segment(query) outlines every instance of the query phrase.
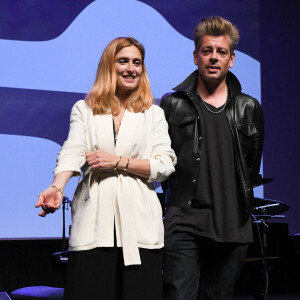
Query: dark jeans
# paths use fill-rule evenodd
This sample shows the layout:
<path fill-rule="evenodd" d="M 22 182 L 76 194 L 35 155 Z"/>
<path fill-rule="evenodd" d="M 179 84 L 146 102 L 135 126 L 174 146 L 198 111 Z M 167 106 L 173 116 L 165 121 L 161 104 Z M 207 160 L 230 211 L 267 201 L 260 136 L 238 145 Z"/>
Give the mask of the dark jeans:
<path fill-rule="evenodd" d="M 165 248 L 163 273 L 164 281 L 164 300 L 193 300 L 200 299 L 199 294 L 201 289 L 201 300 L 227 300 L 232 298 L 234 290 L 235 283 L 241 269 L 248 248 L 248 244 L 216 242 L 210 239 L 186 232 L 180 232 L 176 231 L 165 239 Z"/>

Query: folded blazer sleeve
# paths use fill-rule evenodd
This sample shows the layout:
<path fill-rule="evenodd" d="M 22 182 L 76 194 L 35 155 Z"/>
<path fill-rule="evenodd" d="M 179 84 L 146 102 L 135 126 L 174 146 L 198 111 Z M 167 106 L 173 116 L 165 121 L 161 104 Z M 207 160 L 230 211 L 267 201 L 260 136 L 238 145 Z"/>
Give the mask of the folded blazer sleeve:
<path fill-rule="evenodd" d="M 84 164 L 86 160 L 85 154 L 88 150 L 86 142 L 86 134 L 84 118 L 83 113 L 84 110 L 82 109 L 85 104 L 84 101 L 80 100 L 73 107 L 71 112 L 70 121 L 70 127 L 68 137 L 66 141 L 65 141 L 57 158 L 57 164 L 54 173 L 55 175 L 61 172 L 66 171 L 71 171 L 75 173 L 74 175 L 80 175 L 81 170 L 80 169 Z"/>
<path fill-rule="evenodd" d="M 153 127 L 153 135 L 152 133 L 153 141 L 153 146 L 152 151 L 150 157 L 147 157 L 150 163 L 150 176 L 148 180 L 149 182 L 156 181 L 160 182 L 164 180 L 171 174 L 175 171 L 174 165 L 175 167 L 177 160 L 177 158 L 174 151 L 171 147 L 171 141 L 168 132 L 168 127 L 163 110 L 158 106 L 155 105 L 153 111 L 153 120 L 154 118 Z"/>

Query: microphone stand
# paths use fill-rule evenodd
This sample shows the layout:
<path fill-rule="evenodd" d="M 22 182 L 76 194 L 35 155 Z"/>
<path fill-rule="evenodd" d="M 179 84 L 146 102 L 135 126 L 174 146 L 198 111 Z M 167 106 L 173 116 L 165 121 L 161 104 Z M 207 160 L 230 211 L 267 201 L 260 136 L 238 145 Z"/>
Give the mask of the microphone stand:
<path fill-rule="evenodd" d="M 68 261 L 68 245 L 65 232 L 65 215 L 66 205 L 70 204 L 71 202 L 68 197 L 64 196 L 62 202 L 62 213 L 63 217 L 62 236 L 62 251 L 60 252 L 56 252 L 52 254 L 54 262 L 57 263 L 67 263 Z"/>
<path fill-rule="evenodd" d="M 68 249 L 66 241 L 65 228 L 65 213 L 66 199 L 69 200 L 66 196 L 63 197 L 62 206 L 63 221 L 62 236 L 62 251 L 64 254 L 67 250 Z"/>
<path fill-rule="evenodd" d="M 254 298 L 256 300 L 265 300 L 267 297 L 268 290 L 269 284 L 269 277 L 267 265 L 267 231 L 268 225 L 266 224 L 266 220 L 270 218 L 275 218 L 279 219 L 284 218 L 286 217 L 282 215 L 273 215 L 267 214 L 267 209 L 279 205 L 279 203 L 275 203 L 257 207 L 254 208 L 254 211 L 258 211 L 262 214 L 256 215 L 251 215 L 254 219 L 253 223 L 259 224 L 260 223 L 262 224 L 261 228 L 261 232 L 257 224 L 257 226 L 258 232 L 262 254 L 263 268 L 264 280 L 263 291 L 258 291 Z"/>

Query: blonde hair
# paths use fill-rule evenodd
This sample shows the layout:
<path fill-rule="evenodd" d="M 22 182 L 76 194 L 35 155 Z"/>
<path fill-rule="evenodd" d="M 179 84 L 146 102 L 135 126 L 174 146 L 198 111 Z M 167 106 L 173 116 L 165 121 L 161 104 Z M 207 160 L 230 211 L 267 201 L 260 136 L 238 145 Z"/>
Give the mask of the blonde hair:
<path fill-rule="evenodd" d="M 110 113 L 115 114 L 119 112 L 120 106 L 120 102 L 116 95 L 116 82 L 117 78 L 114 64 L 116 54 L 126 47 L 135 46 L 140 51 L 142 58 L 142 74 L 138 86 L 134 89 L 126 103 L 126 108 L 135 112 L 142 112 L 149 108 L 153 102 L 153 97 L 151 92 L 149 80 L 146 71 L 144 62 L 145 54 L 145 49 L 138 41 L 131 37 L 118 37 L 110 42 L 104 50 L 99 62 L 95 81 L 85 100 L 92 109 L 94 114 L 106 114 Z"/>
<path fill-rule="evenodd" d="M 228 35 L 230 39 L 230 51 L 232 54 L 234 50 L 239 41 L 239 33 L 237 27 L 231 23 L 231 22 L 221 17 L 217 16 L 213 16 L 206 19 L 203 19 L 196 27 L 194 33 L 195 50 L 198 52 L 200 47 L 201 39 L 204 35 L 210 35 L 215 36 Z"/>

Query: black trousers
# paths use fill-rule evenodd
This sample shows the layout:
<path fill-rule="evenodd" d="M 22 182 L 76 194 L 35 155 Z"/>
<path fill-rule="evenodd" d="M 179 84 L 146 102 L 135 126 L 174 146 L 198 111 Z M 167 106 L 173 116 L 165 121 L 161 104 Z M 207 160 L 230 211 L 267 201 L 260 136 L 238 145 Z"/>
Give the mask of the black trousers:
<path fill-rule="evenodd" d="M 200 236 L 185 232 L 175 232 L 165 239 L 165 249 L 163 273 L 164 279 L 164 300 L 193 300 L 200 299 L 200 292 L 202 300 L 228 300 L 232 298 L 234 290 L 235 283 L 242 266 L 247 250 L 248 244 L 230 243 L 220 243 Z"/>
<path fill-rule="evenodd" d="M 142 265 L 124 266 L 123 257 L 121 248 L 113 247 L 115 248 L 100 248 L 84 251 L 76 251 L 70 252 L 68 266 L 64 300 L 81 300 L 85 299 L 96 300 L 162 300 L 162 249 L 155 250 L 139 249 Z"/>

